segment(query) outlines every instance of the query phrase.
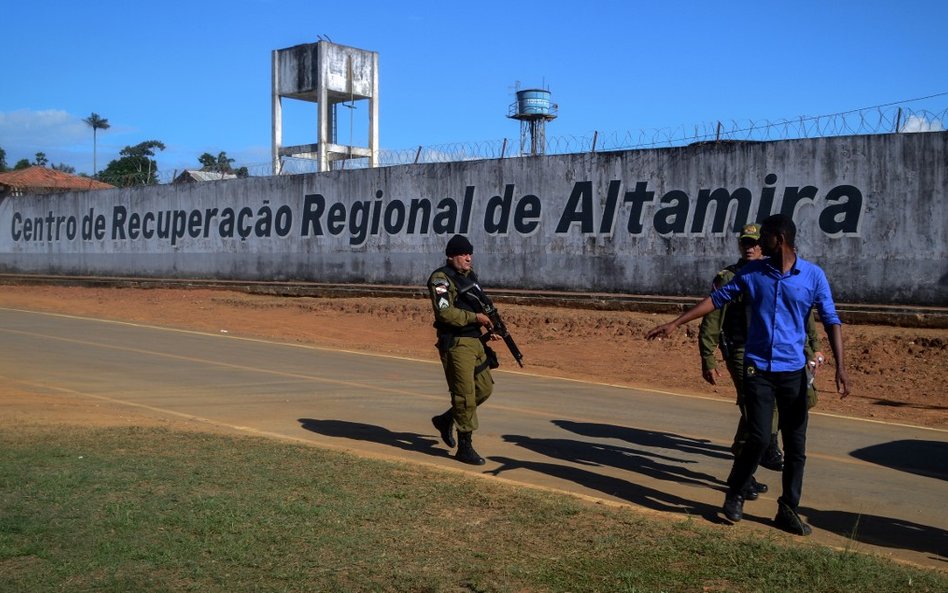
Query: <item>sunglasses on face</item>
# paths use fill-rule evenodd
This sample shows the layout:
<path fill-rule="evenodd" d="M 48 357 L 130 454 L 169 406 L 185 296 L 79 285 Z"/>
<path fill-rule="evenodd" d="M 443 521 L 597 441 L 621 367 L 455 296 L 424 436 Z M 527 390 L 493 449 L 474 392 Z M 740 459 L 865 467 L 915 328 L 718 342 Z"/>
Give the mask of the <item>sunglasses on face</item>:
<path fill-rule="evenodd" d="M 748 248 L 757 246 L 760 243 L 756 240 L 752 239 L 741 239 L 738 244 L 743 248 Z"/>

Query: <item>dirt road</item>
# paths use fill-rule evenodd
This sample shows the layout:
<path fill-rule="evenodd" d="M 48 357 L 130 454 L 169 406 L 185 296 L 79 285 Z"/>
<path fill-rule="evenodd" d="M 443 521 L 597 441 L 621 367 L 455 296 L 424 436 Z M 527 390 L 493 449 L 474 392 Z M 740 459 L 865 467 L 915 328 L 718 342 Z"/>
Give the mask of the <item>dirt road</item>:
<path fill-rule="evenodd" d="M 57 287 L 53 286 L 5 286 L 0 289 L 0 307 L 46 311 L 237 335 L 436 360 L 430 306 L 425 300 L 394 298 L 344 298 L 324 299 L 263 296 L 213 290 Z M 669 320 L 672 316 L 640 313 L 502 305 L 503 314 L 525 356 L 527 368 L 531 373 L 733 399 L 733 389 L 726 377 L 715 387 L 701 380 L 696 338 L 697 323 L 680 328 L 674 336 L 661 342 L 647 342 L 642 338 L 649 328 Z M 849 325 L 844 327 L 847 366 L 854 393 L 843 401 L 834 393 L 832 364 L 816 378 L 821 394 L 818 412 L 948 429 L 948 330 Z M 503 365 L 514 365 L 510 355 L 500 348 Z"/>

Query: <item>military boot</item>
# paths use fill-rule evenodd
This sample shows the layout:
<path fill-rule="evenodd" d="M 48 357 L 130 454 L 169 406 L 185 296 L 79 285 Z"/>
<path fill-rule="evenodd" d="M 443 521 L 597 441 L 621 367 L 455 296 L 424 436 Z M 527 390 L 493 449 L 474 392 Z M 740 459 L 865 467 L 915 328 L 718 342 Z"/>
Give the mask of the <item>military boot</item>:
<path fill-rule="evenodd" d="M 431 421 L 435 428 L 438 430 L 443 441 L 449 448 L 453 448 L 457 445 L 453 433 L 454 426 L 452 410 L 449 410 L 442 414 L 431 418 Z"/>
<path fill-rule="evenodd" d="M 461 462 L 473 465 L 484 465 L 486 462 L 474 449 L 472 445 L 472 433 L 458 431 L 458 447 L 455 458 Z"/>
<path fill-rule="evenodd" d="M 766 469 L 778 472 L 782 471 L 784 466 L 783 455 L 779 447 L 776 433 L 771 435 L 771 439 L 769 444 L 763 455 L 760 465 Z"/>
<path fill-rule="evenodd" d="M 775 523 L 778 528 L 793 534 L 803 536 L 807 536 L 811 534 L 812 530 L 810 526 L 804 522 L 795 509 L 786 504 L 782 499 L 778 499 L 778 511 L 775 517 Z"/>
<path fill-rule="evenodd" d="M 756 480 L 752 475 L 750 482 L 741 494 L 746 501 L 752 501 L 758 499 L 760 494 L 765 493 L 769 490 L 767 485 L 756 481 Z"/>

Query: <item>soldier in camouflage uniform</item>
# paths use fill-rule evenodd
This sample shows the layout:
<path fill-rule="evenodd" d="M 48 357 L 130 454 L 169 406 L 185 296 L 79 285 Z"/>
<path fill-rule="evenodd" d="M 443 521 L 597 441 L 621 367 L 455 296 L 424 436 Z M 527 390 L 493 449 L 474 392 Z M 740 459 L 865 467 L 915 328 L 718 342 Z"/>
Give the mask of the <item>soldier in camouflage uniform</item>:
<path fill-rule="evenodd" d="M 737 392 L 737 401 L 741 414 L 732 446 L 732 452 L 737 457 L 747 438 L 746 422 L 742 387 L 744 348 L 747 322 L 743 303 L 736 301 L 703 317 L 699 332 L 699 350 L 701 355 L 703 378 L 712 385 L 716 384 L 720 373 L 717 369 L 715 350 L 720 349 Z M 739 236 L 740 260 L 718 272 L 712 283 L 712 289 L 716 290 L 730 281 L 745 262 L 762 258 L 759 242 L 760 230 L 758 225 L 751 224 L 744 227 Z M 777 472 L 782 470 L 782 455 L 777 444 L 777 412 L 775 407 L 772 429 L 771 443 L 760 464 Z M 751 484 L 744 494 L 746 500 L 756 499 L 760 493 L 767 491 L 767 486 L 752 479 Z"/>
<path fill-rule="evenodd" d="M 477 408 L 492 394 L 493 384 L 490 369 L 496 366 L 496 359 L 489 356 L 493 352 L 483 344 L 486 335 L 492 340 L 501 339 L 492 334 L 485 334 L 483 330 L 490 330 L 492 325 L 489 317 L 479 310 L 475 299 L 470 299 L 459 293 L 459 285 L 480 295 L 480 288 L 471 264 L 473 247 L 466 237 L 455 235 L 448 242 L 445 252 L 447 259 L 446 264 L 433 272 L 429 278 L 427 285 L 433 308 L 438 341 L 437 345 L 451 396 L 451 407 L 444 413 L 432 418 L 432 422 L 446 445 L 452 448 L 457 446 L 456 459 L 468 464 L 482 465 L 486 462 L 472 447 L 472 434 L 478 427 Z M 457 442 L 452 434 L 457 425 Z"/>

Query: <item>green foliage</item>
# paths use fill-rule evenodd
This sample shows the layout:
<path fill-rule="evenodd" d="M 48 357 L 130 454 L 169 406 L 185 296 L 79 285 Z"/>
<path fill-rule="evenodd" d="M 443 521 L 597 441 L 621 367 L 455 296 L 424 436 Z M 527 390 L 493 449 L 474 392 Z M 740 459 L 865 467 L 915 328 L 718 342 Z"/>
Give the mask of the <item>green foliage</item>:
<path fill-rule="evenodd" d="M 202 171 L 209 171 L 234 174 L 239 178 L 245 178 L 249 176 L 249 172 L 246 166 L 234 169 L 232 165 L 236 159 L 228 157 L 223 150 L 216 156 L 206 152 L 199 156 L 198 160 L 202 166 Z"/>
<path fill-rule="evenodd" d="M 137 185 L 149 185 L 157 183 L 157 175 L 158 169 L 157 162 L 152 158 L 157 150 L 164 150 L 165 146 L 162 142 L 155 140 L 150 140 L 134 146 L 127 146 L 120 151 L 121 158 L 111 161 L 97 177 L 104 182 L 121 187 L 127 187 Z"/>
<path fill-rule="evenodd" d="M 95 135 L 96 131 L 100 129 L 105 130 L 109 129 L 110 125 L 107 119 L 100 116 L 96 113 L 93 112 L 89 117 L 82 120 L 89 125 L 93 130 Z"/>
<path fill-rule="evenodd" d="M 51 166 L 49 168 L 71 174 L 75 174 L 75 168 L 64 163 L 49 165 L 48 160 L 44 152 L 37 152 L 35 155 L 35 162 L 31 163 L 28 159 L 21 159 L 15 164 L 13 170 L 19 170 L 27 168 L 34 165 L 44 166 Z M 0 172 L 4 172 L 10 170 L 6 161 L 6 151 L 0 146 Z"/>

